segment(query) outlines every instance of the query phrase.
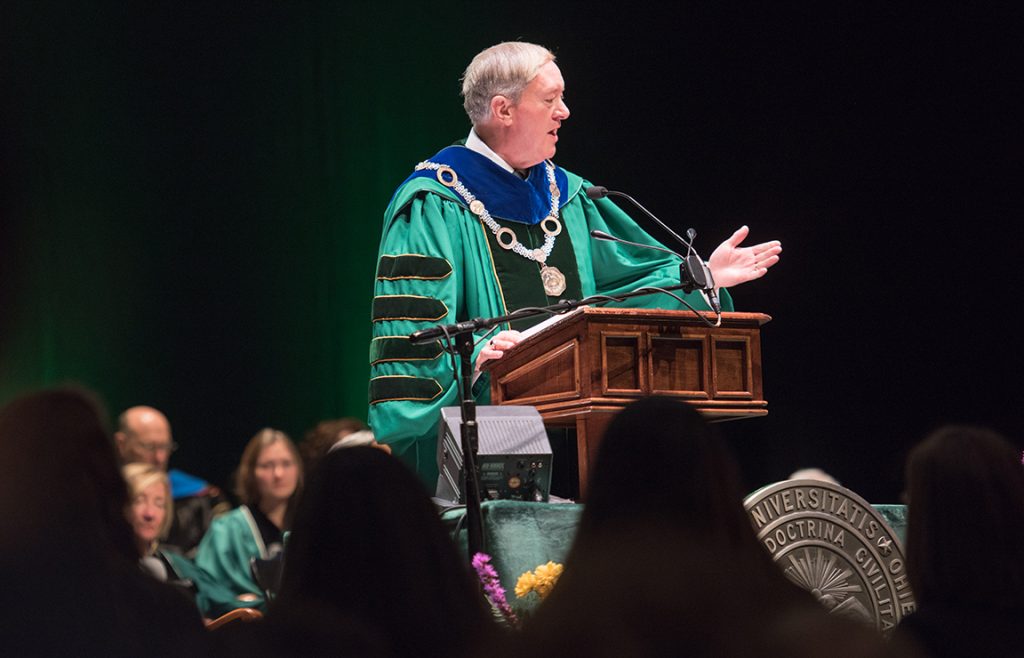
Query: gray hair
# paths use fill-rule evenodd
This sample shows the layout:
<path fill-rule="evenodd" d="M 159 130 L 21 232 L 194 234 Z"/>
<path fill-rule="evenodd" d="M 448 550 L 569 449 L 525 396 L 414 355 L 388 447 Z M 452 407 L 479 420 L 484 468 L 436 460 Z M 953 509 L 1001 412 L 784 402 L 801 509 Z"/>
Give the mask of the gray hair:
<path fill-rule="evenodd" d="M 462 76 L 462 94 L 464 98 L 464 107 L 472 123 L 476 125 L 489 117 L 491 99 L 497 95 L 502 95 L 517 103 L 523 90 L 545 64 L 555 60 L 555 56 L 548 48 L 525 42 L 504 42 L 486 49 L 475 56 Z"/>

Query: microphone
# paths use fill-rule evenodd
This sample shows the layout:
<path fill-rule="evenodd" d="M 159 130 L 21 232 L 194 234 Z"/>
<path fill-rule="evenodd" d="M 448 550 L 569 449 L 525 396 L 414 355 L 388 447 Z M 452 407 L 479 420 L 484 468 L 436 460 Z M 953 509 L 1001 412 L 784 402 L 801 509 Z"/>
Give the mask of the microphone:
<path fill-rule="evenodd" d="M 412 344 L 417 345 L 430 343 L 438 339 L 447 334 L 456 334 L 468 331 L 474 331 L 481 327 L 482 318 L 475 318 L 470 320 L 454 324 L 433 327 L 416 331 L 408 336 Z"/>
<path fill-rule="evenodd" d="M 705 291 L 712 306 L 716 314 L 721 315 L 721 305 L 719 297 L 713 281 L 713 277 L 709 269 L 706 265 L 704 268 L 706 273 L 709 286 Z"/>
<path fill-rule="evenodd" d="M 707 294 L 710 303 L 716 314 L 721 314 L 721 307 L 711 271 L 697 253 L 692 243 L 697 234 L 695 229 L 688 227 L 686 234 L 688 239 L 683 238 L 631 196 L 622 192 L 611 190 L 603 186 L 591 185 L 585 189 L 586 196 L 594 201 L 609 196 L 620 196 L 639 209 L 680 243 L 687 247 L 687 252 L 685 257 L 673 251 L 649 245 L 627 241 L 594 229 L 589 233 L 596 239 L 620 242 L 626 244 L 668 252 L 684 259 L 681 268 L 681 282 L 685 286 L 692 282 L 693 287 L 685 290 L 689 292 L 698 288 Z"/>
<path fill-rule="evenodd" d="M 697 235 L 696 230 L 691 227 L 687 229 L 686 234 L 689 241 L 690 248 L 687 253 L 687 257 L 695 256 L 700 268 L 704 275 L 704 279 L 706 286 L 704 290 L 713 309 L 717 315 L 721 316 L 721 304 L 710 269 L 699 256 L 693 248 L 692 244 Z"/>

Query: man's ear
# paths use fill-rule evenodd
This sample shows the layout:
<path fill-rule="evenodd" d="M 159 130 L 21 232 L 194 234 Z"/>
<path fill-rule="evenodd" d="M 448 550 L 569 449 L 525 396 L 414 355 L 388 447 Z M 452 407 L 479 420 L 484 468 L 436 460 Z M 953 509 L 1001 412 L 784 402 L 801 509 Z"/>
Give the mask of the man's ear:
<path fill-rule="evenodd" d="M 119 452 L 119 454 L 123 455 L 126 443 L 128 438 L 125 432 L 121 431 L 115 431 L 114 436 L 115 444 Z"/>
<path fill-rule="evenodd" d="M 514 116 L 515 106 L 510 99 L 502 95 L 496 95 L 491 100 L 490 104 L 492 115 L 496 121 L 505 126 L 509 125 L 512 121 Z"/>

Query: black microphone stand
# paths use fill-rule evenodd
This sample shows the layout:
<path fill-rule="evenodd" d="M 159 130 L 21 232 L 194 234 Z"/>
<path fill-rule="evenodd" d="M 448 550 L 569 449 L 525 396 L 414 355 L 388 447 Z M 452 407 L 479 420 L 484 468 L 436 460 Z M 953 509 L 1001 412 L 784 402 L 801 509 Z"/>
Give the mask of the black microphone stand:
<path fill-rule="evenodd" d="M 698 288 L 694 282 L 685 280 L 679 285 L 657 288 L 646 287 L 616 296 L 596 295 L 580 300 L 564 300 L 556 304 L 545 307 L 531 307 L 519 309 L 507 315 L 488 318 L 478 318 L 454 324 L 439 325 L 409 334 L 411 344 L 426 344 L 443 338 L 447 341 L 443 346 L 447 352 L 458 354 L 460 366 L 461 420 L 460 431 L 463 456 L 463 474 L 466 496 L 467 546 L 470 560 L 485 549 L 482 527 L 482 505 L 477 461 L 478 439 L 478 425 L 476 419 L 476 403 L 472 395 L 474 332 L 491 328 L 500 324 L 541 315 L 561 315 L 585 305 L 593 305 L 659 293 L 669 293 L 677 289 L 687 293 Z"/>
<path fill-rule="evenodd" d="M 478 446 L 478 426 L 476 418 L 476 403 L 472 393 L 473 374 L 474 370 L 472 359 L 474 348 L 473 331 L 462 331 L 454 335 L 455 343 L 453 349 L 459 354 L 461 385 L 460 390 L 462 394 L 460 434 L 463 466 L 463 487 L 466 495 L 467 545 L 470 562 L 477 553 L 485 550 L 482 527 L 482 506 L 477 458 Z"/>

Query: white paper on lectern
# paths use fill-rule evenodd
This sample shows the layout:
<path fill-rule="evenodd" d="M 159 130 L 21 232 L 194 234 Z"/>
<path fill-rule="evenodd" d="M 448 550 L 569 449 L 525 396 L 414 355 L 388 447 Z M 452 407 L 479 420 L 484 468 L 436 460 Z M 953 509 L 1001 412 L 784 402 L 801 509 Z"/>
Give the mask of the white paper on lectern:
<path fill-rule="evenodd" d="M 590 307 L 585 305 L 568 312 L 553 316 L 521 332 L 523 339 L 526 339 L 546 329 L 567 319 L 583 312 L 583 309 Z"/>

